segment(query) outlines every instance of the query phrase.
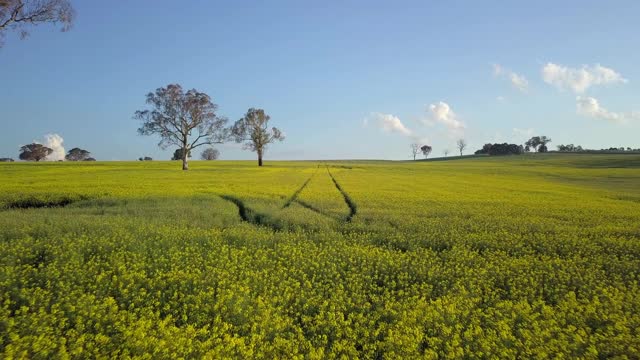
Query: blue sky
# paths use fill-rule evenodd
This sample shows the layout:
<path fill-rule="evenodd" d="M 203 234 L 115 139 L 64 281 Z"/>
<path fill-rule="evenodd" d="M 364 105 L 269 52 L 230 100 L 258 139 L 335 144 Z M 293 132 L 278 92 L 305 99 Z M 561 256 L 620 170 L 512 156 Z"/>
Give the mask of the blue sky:
<path fill-rule="evenodd" d="M 132 160 L 144 155 L 167 160 L 173 151 L 157 148 L 158 138 L 137 136 L 138 122 L 131 117 L 136 110 L 144 108 L 145 93 L 173 82 L 208 93 L 232 122 L 240 118 L 249 107 L 262 107 L 272 118 L 272 124 L 285 132 L 288 139 L 269 148 L 266 159 L 329 159 L 352 158 L 408 159 L 410 142 L 430 143 L 439 157 L 446 148 L 453 150 L 456 138 L 465 137 L 471 153 L 486 142 L 523 142 L 530 135 L 547 135 L 553 139 L 551 146 L 569 142 L 592 148 L 615 146 L 640 147 L 640 49 L 638 45 L 640 1 L 552 1 L 518 2 L 496 1 L 334 1 L 319 2 L 281 1 L 258 2 L 158 1 L 107 2 L 90 0 L 72 1 L 78 16 L 72 31 L 63 34 L 48 26 L 35 27 L 25 41 L 10 33 L 0 51 L 0 156 L 17 157 L 19 147 L 52 132 L 63 136 L 65 148 L 83 147 L 100 160 Z M 255 155 L 233 144 L 218 146 L 223 159 L 255 159 Z"/>

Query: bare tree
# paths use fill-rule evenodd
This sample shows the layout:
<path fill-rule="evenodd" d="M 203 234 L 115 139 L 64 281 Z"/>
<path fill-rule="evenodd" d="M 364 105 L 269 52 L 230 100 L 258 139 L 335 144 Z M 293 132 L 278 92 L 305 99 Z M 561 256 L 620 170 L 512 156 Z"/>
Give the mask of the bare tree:
<path fill-rule="evenodd" d="M 204 160 L 216 160 L 218 159 L 220 154 L 219 150 L 218 150 L 214 148 L 206 148 L 201 154 L 201 159 Z"/>
<path fill-rule="evenodd" d="M 22 146 L 20 150 L 19 159 L 27 161 L 34 161 L 38 162 L 44 159 L 53 152 L 53 150 L 41 144 L 33 143 L 26 145 Z"/>
<path fill-rule="evenodd" d="M 5 35 L 5 31 L 10 29 L 19 30 L 22 38 L 26 37 L 29 33 L 24 29 L 29 25 L 34 26 L 45 23 L 62 24 L 61 31 L 66 31 L 70 29 L 75 17 L 75 12 L 72 6 L 68 0 L 0 0 L 0 47 L 2 47 L 2 41 Z"/>
<path fill-rule="evenodd" d="M 274 127 L 269 130 L 268 125 L 270 117 L 261 109 L 250 108 L 242 119 L 236 121 L 232 129 L 232 133 L 237 143 L 245 142 L 244 148 L 257 152 L 258 156 L 258 165 L 263 166 L 263 156 L 268 144 L 278 141 L 284 141 L 284 136 L 280 130 Z"/>
<path fill-rule="evenodd" d="M 432 147 L 428 145 L 423 145 L 420 149 L 422 152 L 425 158 L 426 159 L 432 151 Z"/>
<path fill-rule="evenodd" d="M 158 145 L 163 149 L 173 145 L 185 150 L 182 154 L 182 170 L 188 170 L 188 154 L 196 147 L 224 142 L 228 137 L 228 131 L 225 127 L 228 120 L 216 114 L 218 106 L 213 103 L 208 95 L 193 89 L 185 93 L 179 84 L 171 84 L 166 87 L 159 88 L 148 94 L 146 102 L 151 106 L 153 110 L 136 111 L 134 118 L 142 121 L 142 125 L 137 131 L 142 135 L 150 135 L 157 134 L 162 138 Z"/>
<path fill-rule="evenodd" d="M 413 157 L 414 162 L 416 159 L 417 154 L 420 152 L 420 147 L 417 143 L 413 143 L 411 144 L 410 145 L 411 153 Z"/>
<path fill-rule="evenodd" d="M 450 151 L 449 149 L 444 149 L 443 152 L 444 156 L 447 157 Z"/>
<path fill-rule="evenodd" d="M 462 138 L 457 141 L 456 145 L 460 153 L 460 157 L 461 156 L 463 155 L 463 151 L 466 149 L 468 144 L 467 143 L 465 139 Z"/>

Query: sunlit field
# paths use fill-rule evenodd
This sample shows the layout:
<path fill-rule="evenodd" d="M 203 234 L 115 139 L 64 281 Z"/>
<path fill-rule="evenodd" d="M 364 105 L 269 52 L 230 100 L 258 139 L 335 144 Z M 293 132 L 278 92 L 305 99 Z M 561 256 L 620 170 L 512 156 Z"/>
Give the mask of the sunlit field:
<path fill-rule="evenodd" d="M 0 163 L 0 358 L 89 358 L 93 357 L 310 359 L 341 358 L 387 359 L 408 358 L 634 358 L 640 354 L 640 155 L 537 155 L 476 158 L 451 161 L 387 162 L 382 161 L 300 162 L 268 162 L 261 169 L 252 162 L 192 161 L 189 171 L 181 171 L 179 162 Z"/>

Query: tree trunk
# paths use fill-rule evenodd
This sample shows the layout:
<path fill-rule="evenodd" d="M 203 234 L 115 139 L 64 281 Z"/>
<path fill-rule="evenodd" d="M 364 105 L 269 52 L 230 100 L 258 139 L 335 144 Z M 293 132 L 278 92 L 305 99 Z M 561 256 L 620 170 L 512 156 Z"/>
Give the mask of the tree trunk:
<path fill-rule="evenodd" d="M 259 150 L 258 153 L 258 164 L 260 167 L 263 166 L 263 158 L 262 160 L 263 155 L 261 150 Z"/>
<path fill-rule="evenodd" d="M 188 151 L 186 150 L 186 146 L 184 146 L 182 150 L 182 170 L 186 171 L 187 169 L 188 171 Z"/>

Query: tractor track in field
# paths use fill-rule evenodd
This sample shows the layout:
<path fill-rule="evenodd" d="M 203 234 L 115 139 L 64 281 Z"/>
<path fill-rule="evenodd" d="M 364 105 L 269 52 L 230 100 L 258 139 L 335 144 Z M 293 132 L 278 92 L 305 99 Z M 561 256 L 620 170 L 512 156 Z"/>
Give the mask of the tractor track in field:
<path fill-rule="evenodd" d="M 219 195 L 221 199 L 232 203 L 237 207 L 239 216 L 242 221 L 258 226 L 267 227 L 275 231 L 279 231 L 283 230 L 282 224 L 275 224 L 268 215 L 259 213 L 254 210 L 249 208 L 241 199 L 231 195 Z M 309 210 L 331 219 L 337 220 L 335 217 L 328 214 L 313 205 L 302 200 L 298 199 L 299 194 L 304 190 L 316 174 L 318 170 L 317 169 L 285 202 L 281 209 L 287 208 L 294 202 Z M 349 209 L 349 213 L 344 220 L 349 223 L 357 213 L 357 206 L 346 191 L 345 191 L 331 173 L 327 165 L 326 169 L 336 188 L 341 194 L 345 202 Z"/>
<path fill-rule="evenodd" d="M 357 213 L 357 206 L 355 202 L 351 198 L 349 195 L 341 186 L 331 173 L 327 165 L 326 169 L 334 184 L 337 189 L 342 195 L 346 204 L 349 208 L 350 211 L 348 215 L 345 220 L 346 222 L 350 222 Z"/>
<path fill-rule="evenodd" d="M 308 179 L 303 183 L 301 187 L 299 187 L 285 203 L 282 207 L 282 209 L 289 207 L 293 202 L 297 200 L 297 198 L 301 192 L 305 189 L 308 184 L 312 179 L 318 170 L 316 169 Z"/>
<path fill-rule="evenodd" d="M 274 231 L 282 231 L 282 226 L 270 222 L 268 216 L 257 212 L 247 207 L 242 200 L 233 196 L 227 195 L 220 195 L 221 198 L 234 204 L 238 209 L 238 214 L 242 221 L 258 226 L 266 227 L 270 228 Z"/>
<path fill-rule="evenodd" d="M 314 206 L 302 200 L 296 199 L 295 202 L 300 205 L 309 210 L 317 213 L 320 215 L 336 220 L 334 219 L 336 218 L 326 213 Z"/>

